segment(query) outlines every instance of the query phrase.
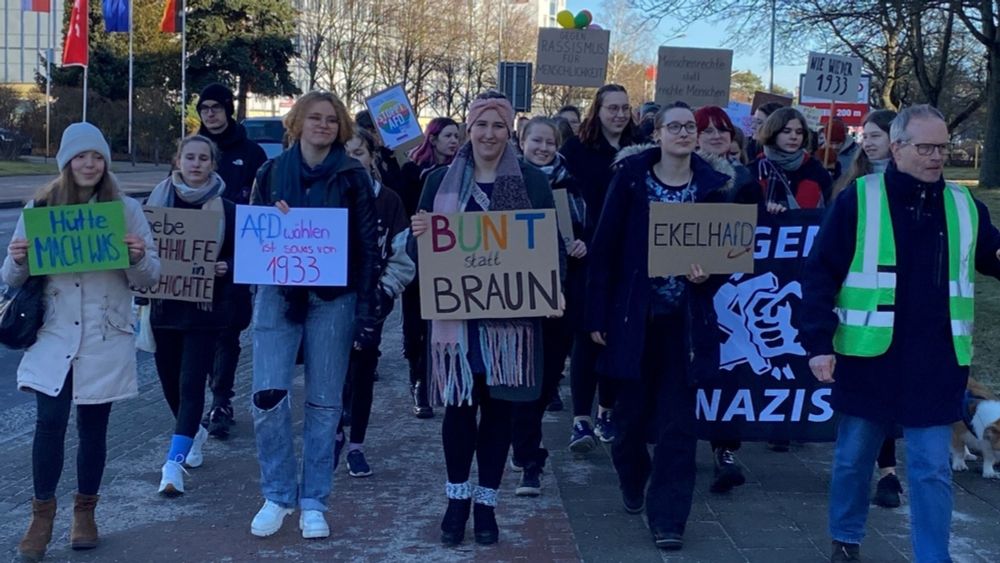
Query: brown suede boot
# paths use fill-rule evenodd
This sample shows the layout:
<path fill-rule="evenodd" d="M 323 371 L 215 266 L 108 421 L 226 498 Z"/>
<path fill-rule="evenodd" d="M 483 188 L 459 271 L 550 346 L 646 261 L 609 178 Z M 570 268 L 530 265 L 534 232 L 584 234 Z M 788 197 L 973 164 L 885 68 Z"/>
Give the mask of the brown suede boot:
<path fill-rule="evenodd" d="M 36 499 L 32 499 L 32 517 L 28 529 L 18 545 L 18 549 L 23 561 L 37 562 L 42 560 L 52 536 L 53 522 L 56 511 L 56 499 L 54 498 L 42 501 Z"/>
<path fill-rule="evenodd" d="M 76 550 L 85 550 L 97 547 L 99 539 L 94 513 L 100 495 L 86 495 L 77 493 L 75 497 L 74 510 L 71 529 L 71 549 Z"/>

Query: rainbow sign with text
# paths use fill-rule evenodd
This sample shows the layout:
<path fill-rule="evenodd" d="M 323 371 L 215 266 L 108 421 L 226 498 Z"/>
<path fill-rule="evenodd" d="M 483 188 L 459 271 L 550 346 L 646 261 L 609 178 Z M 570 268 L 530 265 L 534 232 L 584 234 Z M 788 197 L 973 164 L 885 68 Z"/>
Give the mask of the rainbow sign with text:
<path fill-rule="evenodd" d="M 245 284 L 303 286 L 347 286 L 348 234 L 348 210 L 343 208 L 293 208 L 286 214 L 273 207 L 238 205 L 236 216 L 234 282 Z"/>
<path fill-rule="evenodd" d="M 556 213 L 554 209 L 530 209 L 523 210 L 430 215 L 430 229 L 418 238 L 421 310 L 423 319 L 486 319 L 554 316 L 560 312 L 560 279 Z"/>
<path fill-rule="evenodd" d="M 368 109 L 385 146 L 392 150 L 422 136 L 421 128 L 411 104 L 401 83 L 377 93 L 366 99 L 366 105 Z"/>

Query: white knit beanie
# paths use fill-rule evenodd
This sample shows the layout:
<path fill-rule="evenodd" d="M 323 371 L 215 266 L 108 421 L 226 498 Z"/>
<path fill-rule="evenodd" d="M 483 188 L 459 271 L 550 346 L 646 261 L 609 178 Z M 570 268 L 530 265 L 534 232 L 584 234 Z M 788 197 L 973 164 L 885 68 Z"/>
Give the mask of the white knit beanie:
<path fill-rule="evenodd" d="M 106 162 L 106 169 L 110 169 L 111 161 L 110 148 L 101 131 L 88 122 L 72 123 L 63 133 L 56 159 L 60 172 L 64 169 L 75 156 L 87 151 L 95 151 L 101 154 Z"/>

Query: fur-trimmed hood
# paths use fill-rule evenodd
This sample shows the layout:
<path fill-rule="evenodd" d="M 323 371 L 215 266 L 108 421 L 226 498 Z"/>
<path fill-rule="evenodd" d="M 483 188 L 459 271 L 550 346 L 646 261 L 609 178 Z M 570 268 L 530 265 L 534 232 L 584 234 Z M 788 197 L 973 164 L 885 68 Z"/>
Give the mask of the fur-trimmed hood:
<path fill-rule="evenodd" d="M 695 173 L 695 183 L 712 192 L 720 192 L 723 200 L 732 202 L 740 183 L 736 181 L 739 175 L 733 164 L 723 157 L 698 151 L 692 155 L 692 168 Z M 638 166 L 643 172 L 660 159 L 660 148 L 658 144 L 649 143 L 623 147 L 616 155 L 613 165 L 616 171 L 623 167 Z M 721 176 L 726 176 L 724 181 Z"/>

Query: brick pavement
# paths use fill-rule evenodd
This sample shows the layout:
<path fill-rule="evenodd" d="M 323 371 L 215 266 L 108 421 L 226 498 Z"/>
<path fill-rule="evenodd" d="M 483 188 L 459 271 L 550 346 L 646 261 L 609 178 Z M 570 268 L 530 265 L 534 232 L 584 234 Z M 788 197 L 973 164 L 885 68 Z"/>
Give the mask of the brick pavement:
<path fill-rule="evenodd" d="M 292 516 L 277 535 L 262 540 L 249 534 L 249 522 L 261 502 L 254 442 L 247 409 L 251 363 L 248 352 L 241 360 L 236 399 L 238 424 L 234 436 L 226 442 L 210 440 L 205 449 L 205 466 L 191 471 L 184 497 L 167 500 L 156 495 L 160 467 L 173 425 L 147 354 L 140 360 L 140 398 L 115 405 L 110 426 L 109 461 L 98 512 L 103 544 L 96 551 L 76 553 L 68 549 L 69 508 L 75 479 L 75 432 L 69 431 L 66 469 L 59 490 L 60 507 L 50 561 L 338 561 L 667 561 L 690 562 L 770 561 L 823 561 L 827 552 L 826 503 L 831 449 L 827 444 L 794 445 L 788 454 L 769 453 L 759 444 L 747 444 L 738 455 L 748 471 L 748 484 L 725 496 L 707 494 L 712 464 L 707 445 L 700 448 L 697 492 L 684 550 L 670 555 L 653 548 L 641 517 L 627 515 L 622 511 L 613 469 L 604 447 L 581 459 L 564 449 L 570 422 L 568 413 L 548 413 L 543 427 L 552 450 L 550 472 L 543 477 L 544 495 L 535 499 L 514 497 L 517 475 L 507 472 L 498 510 L 502 541 L 496 547 L 477 547 L 469 537 L 463 546 L 449 550 L 438 545 L 438 525 L 445 506 L 439 417 L 421 422 L 409 415 L 405 364 L 400 355 L 398 314 L 389 319 L 366 452 L 376 474 L 363 480 L 348 477 L 343 467 L 336 474 L 329 518 L 333 535 L 328 540 L 302 540 Z M 4 455 L 0 460 L 0 549 L 11 558 L 27 523 L 31 493 L 30 468 L 31 404 L 0 414 Z M 1000 561 L 1000 482 L 986 482 L 976 473 L 957 476 L 953 553 L 957 562 Z M 868 561 L 905 561 L 909 558 L 908 519 L 905 505 L 897 510 L 872 509 L 870 531 L 862 550 Z"/>

